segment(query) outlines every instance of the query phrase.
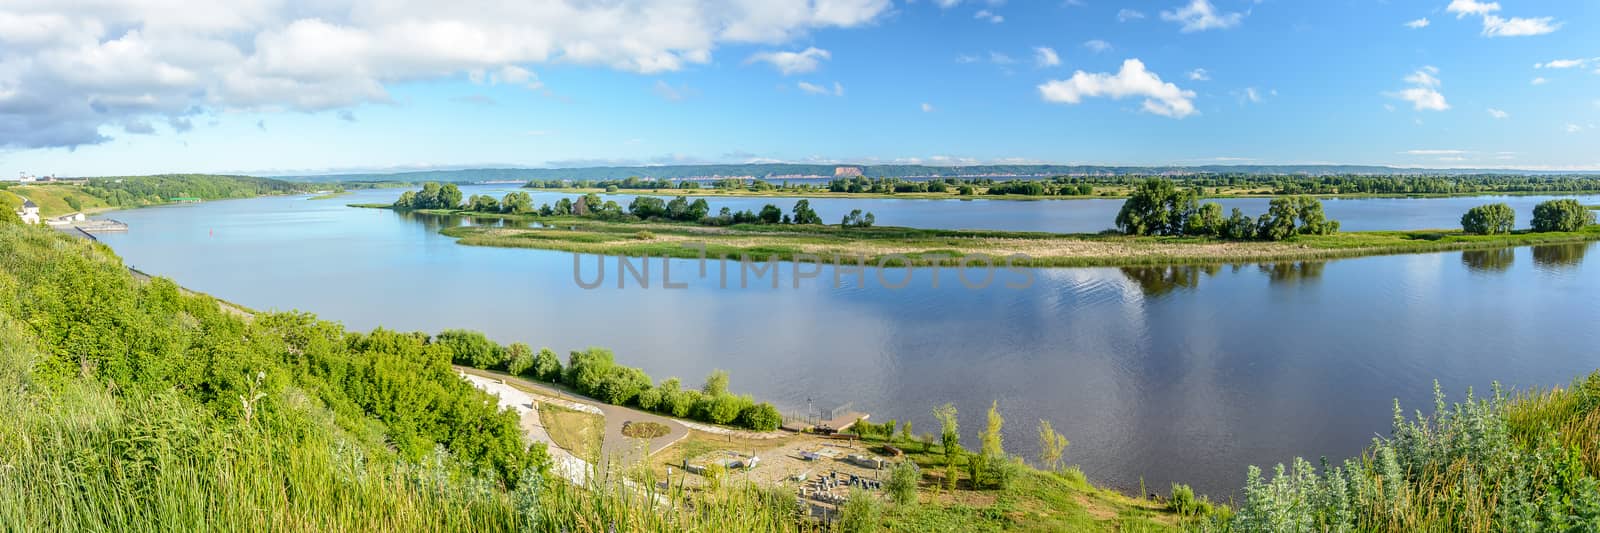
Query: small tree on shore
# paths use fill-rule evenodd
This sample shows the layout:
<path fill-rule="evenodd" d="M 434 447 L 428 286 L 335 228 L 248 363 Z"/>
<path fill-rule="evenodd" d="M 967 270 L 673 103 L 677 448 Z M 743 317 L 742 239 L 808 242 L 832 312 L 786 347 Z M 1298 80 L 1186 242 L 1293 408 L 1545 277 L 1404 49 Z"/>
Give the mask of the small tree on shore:
<path fill-rule="evenodd" d="M 1537 232 L 1567 232 L 1580 231 L 1584 226 L 1595 223 L 1595 213 L 1586 208 L 1576 200 L 1572 199 L 1549 200 L 1535 206 L 1532 224 L 1533 230 Z"/>
<path fill-rule="evenodd" d="M 1481 235 L 1506 234 L 1512 231 L 1515 221 L 1515 212 L 1505 202 L 1474 207 L 1467 211 L 1461 218 L 1461 223 L 1464 231 Z"/>
<path fill-rule="evenodd" d="M 1058 471 L 1065 451 L 1070 443 L 1064 436 L 1054 430 L 1050 422 L 1040 419 L 1037 429 L 1040 449 L 1039 456 L 1041 465 L 1052 471 Z"/>

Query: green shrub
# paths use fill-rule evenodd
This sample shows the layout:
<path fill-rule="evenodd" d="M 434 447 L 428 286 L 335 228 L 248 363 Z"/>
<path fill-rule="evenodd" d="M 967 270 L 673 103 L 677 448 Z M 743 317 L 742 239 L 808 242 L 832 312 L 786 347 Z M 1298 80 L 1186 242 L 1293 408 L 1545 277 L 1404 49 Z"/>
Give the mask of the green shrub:
<path fill-rule="evenodd" d="M 1587 209 L 1576 200 L 1572 199 L 1549 200 L 1535 206 L 1532 224 L 1533 230 L 1537 232 L 1569 232 L 1581 230 L 1584 226 L 1595 223 L 1595 213 Z"/>
<path fill-rule="evenodd" d="M 910 505 L 917 503 L 917 490 L 921 475 L 920 470 L 913 461 L 902 461 L 891 469 L 890 478 L 884 486 L 886 493 L 899 505 Z"/>
<path fill-rule="evenodd" d="M 1461 217 L 1461 224 L 1465 232 L 1482 235 L 1501 234 L 1508 234 L 1513 230 L 1515 222 L 1515 212 L 1506 203 L 1497 203 L 1473 207 Z"/>

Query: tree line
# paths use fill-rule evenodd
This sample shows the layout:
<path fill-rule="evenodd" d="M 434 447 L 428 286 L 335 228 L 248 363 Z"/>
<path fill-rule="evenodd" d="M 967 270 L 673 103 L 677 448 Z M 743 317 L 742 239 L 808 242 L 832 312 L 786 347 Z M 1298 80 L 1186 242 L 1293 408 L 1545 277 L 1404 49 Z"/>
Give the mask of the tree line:
<path fill-rule="evenodd" d="M 685 196 L 678 196 L 670 200 L 647 196 L 636 196 L 626 208 L 612 200 L 603 200 L 598 194 L 590 193 L 573 199 L 565 198 L 533 208 L 531 196 L 524 192 L 509 193 L 498 199 L 488 195 L 472 195 L 463 202 L 460 187 L 450 183 L 443 184 L 428 182 L 418 191 L 405 191 L 391 206 L 397 209 L 440 209 L 490 213 L 541 216 L 577 216 L 610 221 L 629 222 L 654 220 L 688 222 L 711 226 L 725 226 L 737 224 L 798 225 L 823 225 L 823 220 L 811 206 L 808 199 L 799 199 L 788 213 L 773 204 L 766 204 L 758 211 L 744 210 L 736 212 L 724 206 L 716 215 L 711 213 L 709 203 L 703 198 L 690 200 Z M 875 215 L 854 210 L 842 219 L 840 225 L 848 227 L 871 227 L 875 222 Z"/>
<path fill-rule="evenodd" d="M 1573 232 L 1595 223 L 1595 213 L 1574 199 L 1557 199 L 1543 202 L 1535 206 L 1531 227 L 1534 232 Z M 1510 234 L 1515 226 L 1515 211 L 1505 203 L 1495 203 L 1470 208 L 1461 218 L 1461 224 L 1464 232 L 1481 235 Z"/>
<path fill-rule="evenodd" d="M 720 370 L 714 371 L 699 389 L 684 389 L 680 380 L 671 377 L 656 384 L 642 369 L 617 364 L 611 350 L 593 347 L 569 353 L 565 366 L 548 347 L 535 352 L 526 344 L 499 345 L 480 333 L 462 330 L 443 331 L 433 338 L 432 344 L 443 346 L 455 364 L 488 370 L 501 371 L 538 381 L 567 386 L 580 393 L 614 405 L 631 406 L 669 416 L 762 431 L 776 430 L 782 423 L 782 415 L 771 403 L 758 403 L 749 395 L 736 395 L 730 392 L 728 374 Z"/>
<path fill-rule="evenodd" d="M 1223 217 L 1221 205 L 1213 202 L 1199 203 L 1199 190 L 1179 187 L 1175 181 L 1168 179 L 1152 179 L 1141 182 L 1122 206 L 1115 220 L 1118 230 L 1131 235 L 1184 236 L 1213 237 L 1234 240 L 1259 240 L 1282 241 L 1298 235 L 1330 235 L 1339 232 L 1339 221 L 1327 219 L 1319 200 L 1305 196 L 1280 197 L 1271 199 L 1267 212 L 1253 218 L 1234 208 L 1229 216 Z"/>

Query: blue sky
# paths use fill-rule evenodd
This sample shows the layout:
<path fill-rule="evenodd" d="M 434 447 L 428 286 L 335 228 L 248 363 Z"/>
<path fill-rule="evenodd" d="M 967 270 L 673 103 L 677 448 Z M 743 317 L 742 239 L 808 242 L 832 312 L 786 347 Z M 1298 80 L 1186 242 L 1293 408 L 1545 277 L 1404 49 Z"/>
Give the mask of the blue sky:
<path fill-rule="evenodd" d="M 360 0 L 302 5 L 276 0 L 226 2 L 207 12 L 173 15 L 165 0 L 137 0 L 117 9 L 62 3 L 0 11 L 0 173 L 95 175 L 186 171 L 280 173 L 479 166 L 569 166 L 763 161 L 955 164 L 1010 162 L 1113 164 L 1325 163 L 1444 167 L 1600 169 L 1600 3 L 1466 0 L 1309 2 L 1282 0 L 1021 1 L 953 0 L 634 0 L 600 8 L 573 0 L 530 1 L 528 10 L 468 0 L 446 6 Z"/>

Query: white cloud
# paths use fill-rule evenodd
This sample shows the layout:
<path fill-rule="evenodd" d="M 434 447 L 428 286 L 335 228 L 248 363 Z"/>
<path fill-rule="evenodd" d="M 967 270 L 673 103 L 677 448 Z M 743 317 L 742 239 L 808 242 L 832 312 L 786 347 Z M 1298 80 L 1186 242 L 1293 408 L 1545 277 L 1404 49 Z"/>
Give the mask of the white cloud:
<path fill-rule="evenodd" d="M 1468 15 L 1485 15 L 1500 10 L 1500 5 L 1496 2 L 1491 2 L 1481 3 L 1474 0 L 1452 0 L 1446 8 L 1446 12 L 1455 13 L 1458 19 L 1462 18 Z"/>
<path fill-rule="evenodd" d="M 1404 24 L 1406 27 L 1414 29 L 1419 29 L 1428 27 L 1430 24 L 1430 20 L 1424 17 L 1414 20 L 1408 22 Z"/>
<path fill-rule="evenodd" d="M 1541 85 L 1546 84 L 1548 80 L 1542 77 L 1535 77 L 1529 82 L 1533 85 Z"/>
<path fill-rule="evenodd" d="M 1553 17 L 1524 18 L 1516 17 L 1506 19 L 1493 15 L 1486 15 L 1483 20 L 1484 26 L 1483 35 L 1492 37 L 1509 36 L 1532 36 L 1552 33 L 1561 27 L 1563 23 L 1553 23 Z"/>
<path fill-rule="evenodd" d="M 1430 66 L 1424 66 L 1403 79 L 1412 86 L 1396 93 L 1391 96 L 1413 103 L 1414 110 L 1423 111 L 1444 111 L 1450 108 L 1444 96 L 1437 89 L 1440 85 L 1440 80 L 1435 76 L 1438 72 L 1437 68 Z"/>
<path fill-rule="evenodd" d="M 844 89 L 840 83 L 834 82 L 831 90 L 827 87 L 803 81 L 799 81 L 796 85 L 800 90 L 809 94 L 821 95 L 844 96 Z"/>
<path fill-rule="evenodd" d="M 935 2 L 939 7 L 947 9 L 954 7 L 959 4 L 961 0 L 935 0 Z"/>
<path fill-rule="evenodd" d="M 1053 48 L 1040 46 L 1034 48 L 1035 54 L 1035 64 L 1040 68 L 1057 66 L 1060 65 L 1060 59 L 1058 54 Z"/>
<path fill-rule="evenodd" d="M 1211 79 L 1207 70 L 1203 68 L 1196 68 L 1188 73 L 1188 79 L 1195 81 L 1207 81 Z"/>
<path fill-rule="evenodd" d="M 1083 43 L 1084 46 L 1093 52 L 1100 53 L 1111 50 L 1113 48 L 1111 44 L 1103 40 L 1097 39 L 1093 39 Z"/>
<path fill-rule="evenodd" d="M 831 52 L 814 47 L 809 47 L 801 52 L 779 51 L 772 51 L 756 53 L 746 60 L 746 64 L 757 62 L 764 62 L 771 65 L 784 75 L 813 72 L 818 68 L 820 60 L 826 60 L 831 59 Z"/>
<path fill-rule="evenodd" d="M 1064 80 L 1052 80 L 1038 86 L 1042 98 L 1048 102 L 1078 104 L 1086 97 L 1106 97 L 1117 99 L 1128 97 L 1144 97 L 1143 111 L 1174 118 L 1183 118 L 1196 112 L 1193 102 L 1195 92 L 1181 89 L 1174 84 L 1162 81 L 1159 76 L 1147 70 L 1139 59 L 1126 59 L 1117 74 L 1076 71 L 1071 78 Z"/>
<path fill-rule="evenodd" d="M 110 140 L 100 127 L 173 120 L 232 111 L 324 111 L 392 101 L 389 84 L 467 75 L 480 81 L 531 86 L 539 81 L 531 69 L 553 63 L 595 66 L 639 73 L 667 72 L 710 62 L 714 51 L 728 45 L 783 44 L 818 29 L 867 26 L 892 10 L 892 0 L 631 0 L 626 2 L 469 0 L 396 3 L 390 0 L 183 2 L 149 0 L 116 2 L 5 2 L 0 8 L 0 95 L 0 145 L 21 148 L 94 144 Z"/>
<path fill-rule="evenodd" d="M 1004 21 L 1004 17 L 985 9 L 977 11 L 974 15 L 974 19 L 983 20 L 994 24 L 998 24 Z"/>
<path fill-rule="evenodd" d="M 935 109 L 933 105 L 925 102 L 920 105 L 921 111 L 925 113 L 932 113 Z"/>
<path fill-rule="evenodd" d="M 1469 151 L 1452 149 L 1423 149 L 1417 150 L 1408 150 L 1402 153 L 1406 155 L 1427 156 L 1438 156 L 1461 155 L 1469 153 Z"/>
<path fill-rule="evenodd" d="M 1240 13 L 1218 13 L 1215 7 L 1207 0 L 1191 0 L 1186 6 L 1172 11 L 1163 11 L 1159 14 L 1163 20 L 1180 23 L 1182 32 L 1186 33 L 1214 29 L 1226 29 L 1238 26 L 1241 22 L 1244 15 Z"/>
<path fill-rule="evenodd" d="M 1003 53 L 992 51 L 989 54 L 990 62 L 1001 65 L 1007 65 L 1016 63 L 1015 59 Z"/>
<path fill-rule="evenodd" d="M 1144 19 L 1146 16 L 1143 12 L 1131 9 L 1124 8 L 1119 10 L 1116 16 L 1119 22 L 1126 22 L 1134 20 Z"/>
<path fill-rule="evenodd" d="M 1565 131 L 1569 133 L 1577 133 L 1582 131 L 1583 129 L 1580 125 L 1568 123 L 1565 127 Z"/>
<path fill-rule="evenodd" d="M 1492 117 L 1496 119 L 1504 119 L 1509 117 L 1508 113 L 1502 110 L 1495 108 L 1487 108 L 1487 113 Z"/>
<path fill-rule="evenodd" d="M 1258 90 L 1254 87 L 1248 87 L 1243 92 L 1243 98 L 1253 103 L 1258 103 L 1262 101 L 1262 98 Z"/>
<path fill-rule="evenodd" d="M 1533 68 L 1540 69 L 1544 68 L 1553 69 L 1563 69 L 1584 67 L 1592 60 L 1588 59 L 1559 59 L 1550 61 L 1543 63 L 1536 63 Z"/>

